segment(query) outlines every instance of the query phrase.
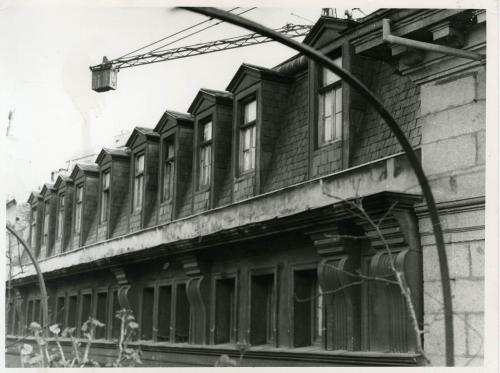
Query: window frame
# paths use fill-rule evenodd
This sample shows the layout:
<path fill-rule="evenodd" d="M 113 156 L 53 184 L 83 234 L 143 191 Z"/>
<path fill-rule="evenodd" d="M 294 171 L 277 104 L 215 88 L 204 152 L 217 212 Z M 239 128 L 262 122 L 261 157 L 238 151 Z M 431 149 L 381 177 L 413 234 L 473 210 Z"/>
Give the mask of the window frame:
<path fill-rule="evenodd" d="M 329 70 L 321 66 L 317 66 L 317 75 L 316 79 L 317 83 L 316 95 L 317 99 L 316 110 L 317 122 L 316 129 L 316 143 L 319 148 L 330 145 L 337 142 L 342 141 L 343 137 L 344 104 L 343 91 L 343 83 L 342 79 Z M 332 139 L 326 139 L 325 136 L 326 123 L 324 99 L 328 93 L 333 93 L 330 116 L 332 119 L 332 126 L 331 131 L 332 135 Z M 327 71 L 335 75 L 338 79 L 330 83 L 325 84 L 324 80 L 324 76 Z M 339 51 L 330 57 L 335 61 L 340 61 L 340 67 L 343 67 L 343 54 Z M 340 115 L 339 123 L 337 123 L 337 115 Z M 340 102 L 336 102 L 338 97 L 340 97 Z"/>
<path fill-rule="evenodd" d="M 65 192 L 63 192 L 58 195 L 59 196 L 58 201 L 57 217 L 56 232 L 56 240 L 61 241 L 62 241 L 64 227 L 65 207 Z"/>
<path fill-rule="evenodd" d="M 209 115 L 198 122 L 198 127 L 199 131 L 198 138 L 198 161 L 197 167 L 197 182 L 198 190 L 204 190 L 209 188 L 211 184 L 212 180 L 213 162 L 214 151 L 213 147 L 214 139 L 214 123 L 213 116 Z M 204 138 L 205 128 L 210 122 L 210 138 L 207 140 Z M 205 161 L 202 165 L 202 160 L 205 160 L 204 151 L 205 149 L 209 149 L 210 157 L 208 164 Z M 206 170 L 206 173 L 201 171 Z"/>
<path fill-rule="evenodd" d="M 259 101 L 256 92 L 255 92 L 238 101 L 238 135 L 239 139 L 238 154 L 238 173 L 241 177 L 246 174 L 254 172 L 256 168 L 257 158 L 257 143 L 256 139 L 257 135 L 257 130 L 259 111 Z M 245 107 L 255 101 L 255 118 L 245 123 Z M 250 130 L 251 142 L 249 149 L 245 149 L 245 134 Z M 245 169 L 245 154 L 247 151 L 251 154 L 250 158 L 251 165 L 249 169 Z M 253 149 L 253 156 L 252 154 Z"/>
<path fill-rule="evenodd" d="M 176 142 L 176 134 L 171 134 L 163 139 L 162 175 L 161 196 L 161 202 L 167 202 L 172 200 L 175 188 L 175 184 Z M 172 154 L 173 155 L 169 156 L 169 147 L 172 146 Z M 169 166 L 168 181 L 167 178 L 167 166 Z"/>
<path fill-rule="evenodd" d="M 139 212 L 143 210 L 144 204 L 144 198 L 146 167 L 146 159 L 145 155 L 146 153 L 145 149 L 134 154 L 132 162 L 133 171 L 132 180 L 132 213 Z M 138 173 L 137 170 L 137 162 L 141 157 L 143 158 L 142 165 L 142 171 Z M 137 196 L 137 191 L 140 184 L 140 196 Z"/>
<path fill-rule="evenodd" d="M 210 307 L 211 307 L 210 318 L 210 342 L 212 345 L 216 345 L 216 332 L 217 322 L 216 318 L 217 306 L 217 281 L 226 280 L 234 280 L 234 309 L 232 310 L 233 314 L 232 313 L 233 320 L 232 327 L 230 331 L 229 342 L 223 343 L 236 343 L 238 336 L 238 323 L 239 290 L 238 292 L 239 282 L 238 275 L 237 271 L 233 271 L 228 273 L 224 273 L 220 272 L 212 274 L 212 285 L 211 283 L 213 297 L 212 297 Z"/>
<path fill-rule="evenodd" d="M 75 217 L 74 228 L 75 234 L 81 234 L 82 227 L 81 227 L 83 219 L 83 210 L 84 188 L 84 184 L 83 182 L 76 185 L 75 190 Z M 81 190 L 81 194 L 79 193 Z"/>
<path fill-rule="evenodd" d="M 252 339 L 252 295 L 253 291 L 252 281 L 253 277 L 272 275 L 273 277 L 273 289 L 271 309 L 270 314 L 271 320 L 269 321 L 271 330 L 266 331 L 266 344 L 260 344 L 260 346 L 270 345 L 275 347 L 279 347 L 278 334 L 278 327 L 279 323 L 278 312 L 279 286 L 278 271 L 276 265 L 267 267 L 251 268 L 248 272 L 248 299 L 247 303 L 249 312 L 248 323 L 247 327 L 250 332 L 249 338 Z M 271 335 L 271 339 L 268 339 L 268 334 Z"/>
<path fill-rule="evenodd" d="M 318 262 L 310 262 L 306 263 L 295 263 L 291 264 L 289 274 L 289 282 L 291 285 L 291 292 L 289 295 L 289 307 L 291 311 L 292 328 L 291 337 L 291 345 L 295 346 L 295 325 L 294 321 L 295 317 L 295 288 L 296 284 L 295 279 L 295 272 L 316 271 L 315 284 L 314 283 L 315 288 L 312 293 L 315 292 L 311 296 L 315 297 L 315 301 L 321 302 L 321 321 L 318 317 L 318 313 L 314 312 L 314 306 L 312 306 L 313 310 L 311 313 L 311 318 L 309 322 L 311 323 L 311 344 L 303 347 L 314 346 L 323 347 L 326 330 L 326 316 L 325 297 L 319 294 L 324 292 L 321 289 L 317 274 Z M 321 333 L 319 335 L 317 327 L 321 329 Z"/>
<path fill-rule="evenodd" d="M 44 200 L 44 211 L 42 239 L 41 242 L 41 246 L 49 246 L 50 223 L 50 214 L 51 202 L 49 197 L 48 199 Z"/>
<path fill-rule="evenodd" d="M 101 224 L 107 223 L 109 220 L 110 209 L 111 187 L 110 188 L 111 182 L 111 168 L 106 168 L 108 169 L 103 170 L 101 174 L 100 191 L 101 189 L 100 200 L 100 209 L 99 220 Z M 106 183 L 106 176 L 108 179 L 108 183 L 106 187 L 105 181 Z"/>
<path fill-rule="evenodd" d="M 31 246 L 36 248 L 38 246 L 37 237 L 37 232 L 38 216 L 37 218 L 38 210 L 38 206 L 32 206 L 31 208 L 31 212 L 30 233 L 31 235 L 30 240 Z"/>

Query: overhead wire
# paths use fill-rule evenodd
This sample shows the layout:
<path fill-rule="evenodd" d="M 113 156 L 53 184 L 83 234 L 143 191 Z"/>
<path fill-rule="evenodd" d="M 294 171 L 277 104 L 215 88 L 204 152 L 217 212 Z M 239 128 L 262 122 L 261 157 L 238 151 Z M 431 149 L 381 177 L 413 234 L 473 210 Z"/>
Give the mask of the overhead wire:
<path fill-rule="evenodd" d="M 144 53 L 145 54 L 153 53 L 153 52 L 161 50 L 168 46 L 169 46 L 177 42 L 199 33 L 208 29 L 216 26 L 222 23 L 224 23 L 224 21 L 218 21 L 218 22 L 191 33 L 187 35 L 181 37 L 173 41 L 167 43 L 148 52 Z M 251 8 L 243 11 L 237 14 L 237 15 L 241 15 L 256 9 L 256 6 Z M 135 55 L 131 57 L 135 57 L 140 55 Z M 140 50 L 145 48 L 147 47 L 142 47 L 144 48 L 138 49 Z M 130 53 L 126 55 L 123 56 L 127 56 L 131 54 Z M 149 45 L 156 44 L 157 43 L 153 43 Z M 123 58 L 121 57 L 116 60 Z M 180 33 L 179 31 L 177 34 Z M 230 10 L 231 11 L 235 9 Z M 239 8 L 234 8 L 237 9 Z M 166 39 L 165 37 L 164 40 Z"/>
<path fill-rule="evenodd" d="M 201 25 L 209 22 L 214 19 L 210 18 L 191 26 L 185 28 L 163 38 L 130 52 L 125 54 L 120 57 L 116 58 L 116 60 L 121 59 L 139 51 L 143 50 L 149 47 L 171 38 L 185 32 L 195 28 Z M 224 22 L 225 21 L 219 21 L 214 24 L 201 29 L 166 44 L 160 46 L 146 53 L 149 53 L 160 50 L 174 43 L 196 34 Z M 257 8 L 254 7 L 237 14 L 240 15 L 246 13 Z M 228 12 L 232 12 L 240 8 L 236 7 L 229 10 Z"/>

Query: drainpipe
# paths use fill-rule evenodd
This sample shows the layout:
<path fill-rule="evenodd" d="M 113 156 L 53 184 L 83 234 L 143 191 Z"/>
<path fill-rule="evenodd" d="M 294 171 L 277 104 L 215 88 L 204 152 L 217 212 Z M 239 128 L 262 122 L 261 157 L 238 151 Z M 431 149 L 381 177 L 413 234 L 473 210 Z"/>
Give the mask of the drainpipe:
<path fill-rule="evenodd" d="M 391 28 L 389 19 L 382 19 L 383 33 L 382 37 L 383 41 L 393 44 L 401 45 L 412 48 L 425 50 L 468 59 L 480 61 L 484 60 L 485 56 L 477 53 L 471 52 L 465 50 L 448 47 L 436 44 L 418 41 L 397 36 L 391 34 Z"/>

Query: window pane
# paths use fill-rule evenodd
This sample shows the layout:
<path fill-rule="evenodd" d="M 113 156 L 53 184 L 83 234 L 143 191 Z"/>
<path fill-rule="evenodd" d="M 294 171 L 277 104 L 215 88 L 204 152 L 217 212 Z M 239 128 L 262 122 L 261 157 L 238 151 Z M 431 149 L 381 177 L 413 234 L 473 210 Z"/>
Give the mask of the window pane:
<path fill-rule="evenodd" d="M 330 141 L 333 139 L 333 118 L 331 117 L 329 117 L 324 119 L 324 128 L 323 126 L 324 132 L 323 139 L 325 142 Z"/>
<path fill-rule="evenodd" d="M 174 145 L 173 141 L 172 141 L 167 144 L 166 157 L 168 159 L 169 159 L 174 157 Z"/>
<path fill-rule="evenodd" d="M 335 113 L 341 112 L 342 110 L 342 90 L 339 86 L 339 88 L 335 89 Z"/>
<path fill-rule="evenodd" d="M 324 112 L 323 116 L 326 117 L 328 117 L 332 115 L 333 111 L 334 91 L 328 91 L 323 95 L 324 99 L 323 108 L 324 106 Z"/>
<path fill-rule="evenodd" d="M 139 174 L 143 172 L 144 170 L 144 155 L 141 155 L 137 157 L 135 163 L 135 170 L 136 174 Z"/>
<path fill-rule="evenodd" d="M 110 174 L 111 173 L 107 172 L 103 174 L 103 188 L 109 188 L 110 182 Z"/>
<path fill-rule="evenodd" d="M 204 124 L 203 125 L 202 138 L 202 142 L 208 141 L 212 139 L 212 122 L 210 121 Z"/>
<path fill-rule="evenodd" d="M 244 115 L 244 124 L 256 120 L 256 100 L 254 100 L 244 105 L 243 111 Z"/>
<path fill-rule="evenodd" d="M 342 79 L 338 76 L 328 69 L 324 68 L 322 68 L 322 86 L 326 86 L 333 83 L 338 81 Z M 334 64 L 341 67 L 342 65 L 342 57 L 338 57 L 333 60 Z"/>
<path fill-rule="evenodd" d="M 337 113 L 335 117 L 335 137 L 336 139 L 340 139 L 342 135 L 342 113 L 340 112 L 341 113 Z"/>

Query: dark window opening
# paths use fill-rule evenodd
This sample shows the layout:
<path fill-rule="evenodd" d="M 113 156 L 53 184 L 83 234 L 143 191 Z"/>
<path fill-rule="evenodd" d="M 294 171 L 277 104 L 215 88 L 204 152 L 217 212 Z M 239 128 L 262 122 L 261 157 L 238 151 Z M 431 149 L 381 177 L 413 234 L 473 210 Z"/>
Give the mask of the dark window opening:
<path fill-rule="evenodd" d="M 98 292 L 97 296 L 96 319 L 102 323 L 107 324 L 107 292 Z M 106 337 L 106 325 L 96 329 L 96 339 L 101 339 Z"/>
<path fill-rule="evenodd" d="M 116 316 L 117 312 L 121 309 L 119 302 L 118 295 L 118 291 L 116 290 L 114 291 L 113 292 L 113 300 L 112 321 L 112 338 L 114 339 L 118 339 L 120 338 L 121 328 L 121 321 Z"/>
<path fill-rule="evenodd" d="M 181 342 L 188 342 L 190 321 L 190 308 L 186 292 L 186 284 L 181 284 L 177 286 L 176 293 L 176 306 L 175 329 L 174 342 L 178 343 Z"/>
<path fill-rule="evenodd" d="M 200 143 L 199 166 L 199 186 L 205 186 L 210 183 L 212 162 L 212 121 L 204 122 L 200 127 Z"/>
<path fill-rule="evenodd" d="M 321 336 L 322 329 L 322 317 L 323 309 L 322 296 L 319 295 L 319 291 L 317 279 L 317 273 L 315 269 L 307 270 L 295 271 L 294 276 L 294 347 L 310 346 L 318 342 Z"/>
<path fill-rule="evenodd" d="M 77 324 L 77 296 L 75 295 L 73 296 L 69 296 L 68 315 L 68 327 L 76 327 L 78 331 L 79 330 L 79 326 Z"/>
<path fill-rule="evenodd" d="M 41 314 L 41 301 L 40 299 L 36 299 L 34 302 L 34 310 L 33 321 L 35 321 L 41 325 L 42 325 Z"/>
<path fill-rule="evenodd" d="M 56 323 L 60 325 L 60 327 L 64 327 L 64 321 L 65 301 L 65 297 L 63 296 L 59 296 L 61 297 L 57 297 L 56 304 L 56 313 L 55 317 Z"/>
<path fill-rule="evenodd" d="M 8 330 L 7 334 L 14 334 L 14 332 L 15 326 L 14 328 L 15 320 L 15 313 L 14 306 L 13 302 L 9 302 L 11 303 L 8 303 L 8 315 L 7 330 Z"/>
<path fill-rule="evenodd" d="M 134 159 L 134 169 L 133 204 L 133 211 L 142 209 L 143 198 L 144 188 L 144 165 L 145 159 L 144 154 L 139 154 Z"/>
<path fill-rule="evenodd" d="M 37 236 L 36 232 L 37 228 L 37 212 L 36 208 L 34 208 L 32 209 L 31 228 L 31 245 L 36 248 L 38 243 L 37 240 Z M 38 248 L 36 251 L 38 257 Z"/>
<path fill-rule="evenodd" d="M 44 217 L 43 228 L 42 245 L 48 245 L 49 226 L 50 214 L 50 202 L 46 200 L 44 208 Z"/>
<path fill-rule="evenodd" d="M 34 322 L 33 315 L 33 310 L 34 302 L 35 301 L 31 300 L 29 302 L 28 300 L 27 315 L 27 319 L 26 317 L 27 323 L 27 327 L 33 320 Z"/>
<path fill-rule="evenodd" d="M 143 289 L 142 299 L 141 326 L 141 340 L 152 340 L 153 326 L 153 320 L 154 298 L 154 287 L 148 287 Z"/>
<path fill-rule="evenodd" d="M 231 279 L 220 279 L 216 281 L 215 322 L 215 344 L 234 342 L 234 331 L 236 326 L 235 321 L 235 278 Z"/>
<path fill-rule="evenodd" d="M 82 325 L 86 320 L 87 322 L 88 318 L 92 316 L 92 294 L 84 294 L 82 296 L 81 317 L 81 321 Z"/>
<path fill-rule="evenodd" d="M 253 345 L 271 344 L 274 340 L 275 318 L 275 301 L 274 274 L 252 276 L 251 285 L 251 309 L 250 342 Z"/>
<path fill-rule="evenodd" d="M 159 289 L 158 314 L 158 328 L 157 341 L 170 341 L 171 314 L 172 290 L 171 286 L 160 286 Z"/>

